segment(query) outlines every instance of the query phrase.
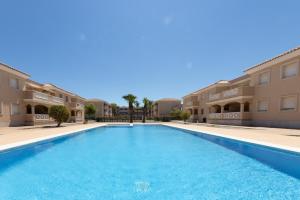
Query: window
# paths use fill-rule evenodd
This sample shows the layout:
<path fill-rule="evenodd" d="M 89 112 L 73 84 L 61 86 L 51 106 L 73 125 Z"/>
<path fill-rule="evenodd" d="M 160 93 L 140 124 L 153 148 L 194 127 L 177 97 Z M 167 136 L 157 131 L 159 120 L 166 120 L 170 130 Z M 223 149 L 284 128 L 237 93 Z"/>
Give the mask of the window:
<path fill-rule="evenodd" d="M 65 96 L 65 101 L 68 102 L 69 102 L 69 100 L 68 96 Z"/>
<path fill-rule="evenodd" d="M 289 96 L 287 97 L 282 97 L 281 100 L 280 109 L 283 111 L 296 110 L 297 104 L 297 100 L 296 96 Z"/>
<path fill-rule="evenodd" d="M 14 103 L 12 104 L 11 105 L 11 115 L 15 115 L 19 114 L 19 105 L 15 103 Z"/>
<path fill-rule="evenodd" d="M 201 109 L 201 115 L 205 114 L 204 113 L 204 109 Z"/>
<path fill-rule="evenodd" d="M 63 95 L 61 94 L 58 95 L 60 96 L 58 97 L 63 98 Z"/>
<path fill-rule="evenodd" d="M 257 108 L 258 112 L 267 112 L 268 110 L 268 102 L 266 101 L 258 101 L 258 107 Z"/>
<path fill-rule="evenodd" d="M 270 73 L 269 72 L 265 72 L 259 75 L 259 85 L 265 85 L 269 83 L 270 79 Z"/>
<path fill-rule="evenodd" d="M 9 81 L 10 88 L 11 87 L 15 89 L 19 89 L 19 80 L 17 79 L 11 78 Z"/>
<path fill-rule="evenodd" d="M 297 62 L 296 62 L 282 66 L 282 70 L 281 75 L 282 79 L 283 79 L 295 76 L 298 74 L 299 67 L 299 63 Z"/>

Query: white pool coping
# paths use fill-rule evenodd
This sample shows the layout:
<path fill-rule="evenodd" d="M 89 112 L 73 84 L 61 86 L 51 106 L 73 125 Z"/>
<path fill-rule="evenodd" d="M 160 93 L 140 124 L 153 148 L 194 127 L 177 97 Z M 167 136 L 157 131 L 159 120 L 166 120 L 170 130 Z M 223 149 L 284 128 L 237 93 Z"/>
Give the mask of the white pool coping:
<path fill-rule="evenodd" d="M 280 149 L 297 153 L 300 153 L 300 148 L 285 146 L 286 145 L 281 145 L 268 142 L 258 141 L 260 140 L 249 139 L 241 137 L 231 136 L 224 134 L 213 132 L 200 130 L 198 129 L 186 127 L 182 127 L 182 125 L 171 124 L 161 123 L 135 123 L 133 124 L 140 125 L 161 125 L 178 129 L 190 131 L 197 133 L 206 134 L 236 140 L 249 143 L 265 146 Z M 44 141 L 58 138 L 76 133 L 93 129 L 106 126 L 115 125 L 128 125 L 128 123 L 107 123 L 103 124 L 98 124 L 94 126 L 85 128 L 81 128 L 77 130 L 69 131 L 43 137 L 40 137 L 13 143 L 2 145 L 0 147 L 0 152 L 3 151 L 23 146 L 40 142 Z"/>
<path fill-rule="evenodd" d="M 224 134 L 214 132 L 198 130 L 199 129 L 184 127 L 180 126 L 176 126 L 176 124 L 168 124 L 162 123 L 162 125 L 174 128 L 190 131 L 197 133 L 206 134 L 214 136 L 217 136 L 230 139 L 236 140 L 249 143 L 265 146 L 274 148 L 279 149 L 280 149 L 297 153 L 300 153 L 300 148 L 285 146 L 286 145 L 281 145 L 268 142 L 258 141 L 260 140 L 249 139 L 241 137 L 231 136 Z"/>

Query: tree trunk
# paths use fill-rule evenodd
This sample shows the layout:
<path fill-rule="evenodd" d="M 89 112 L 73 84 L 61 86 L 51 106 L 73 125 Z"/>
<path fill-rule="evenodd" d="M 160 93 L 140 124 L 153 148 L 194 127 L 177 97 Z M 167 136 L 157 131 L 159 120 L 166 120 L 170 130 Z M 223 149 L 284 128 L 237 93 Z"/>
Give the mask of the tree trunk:
<path fill-rule="evenodd" d="M 129 106 L 129 111 L 130 119 L 130 123 L 133 123 L 133 106 Z"/>

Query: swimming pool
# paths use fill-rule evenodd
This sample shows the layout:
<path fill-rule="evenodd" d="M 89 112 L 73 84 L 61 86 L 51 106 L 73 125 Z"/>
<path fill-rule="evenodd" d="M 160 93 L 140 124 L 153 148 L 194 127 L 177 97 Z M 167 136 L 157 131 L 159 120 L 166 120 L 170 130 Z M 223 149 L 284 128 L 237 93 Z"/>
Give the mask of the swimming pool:
<path fill-rule="evenodd" d="M 227 199 L 300 199 L 300 179 L 291 174 L 279 171 L 275 168 L 262 163 L 253 158 L 243 155 L 236 147 L 230 148 L 239 152 L 228 149 L 230 141 L 220 139 L 220 137 L 207 138 L 205 134 L 201 136 L 177 129 L 156 125 L 130 127 L 103 127 L 86 131 L 82 134 L 76 134 L 58 139 L 7 151 L 0 153 L 0 199 L 8 200 L 13 199 L 41 199 L 45 200 L 62 199 L 66 200 L 81 199 L 87 200 L 101 199 L 105 200 L 118 199 L 172 200 Z M 294 158 L 298 159 L 299 154 L 293 154 Z M 239 147 L 245 144 L 237 143 Z M 245 149 L 256 148 L 250 146 Z"/>

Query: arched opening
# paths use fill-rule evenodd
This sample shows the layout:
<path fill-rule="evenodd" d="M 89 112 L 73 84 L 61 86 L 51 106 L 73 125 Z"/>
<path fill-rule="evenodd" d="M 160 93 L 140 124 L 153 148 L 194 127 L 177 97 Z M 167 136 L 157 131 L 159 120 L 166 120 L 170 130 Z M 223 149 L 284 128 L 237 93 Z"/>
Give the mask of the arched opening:
<path fill-rule="evenodd" d="M 221 113 L 221 106 L 219 105 L 213 105 L 210 109 L 210 113 Z"/>
<path fill-rule="evenodd" d="M 36 105 L 35 108 L 35 114 L 48 114 L 48 107 L 47 107 L 43 105 Z"/>
<path fill-rule="evenodd" d="M 32 109 L 31 105 L 28 104 L 26 107 L 26 114 L 32 114 Z"/>
<path fill-rule="evenodd" d="M 75 111 L 73 109 L 71 112 L 71 116 L 75 116 Z"/>
<path fill-rule="evenodd" d="M 244 105 L 244 112 L 250 112 L 250 103 L 249 102 L 245 102 Z"/>
<path fill-rule="evenodd" d="M 237 102 L 231 102 L 233 103 L 229 103 L 224 106 L 224 111 L 225 113 L 232 112 L 240 112 L 241 104 Z"/>

